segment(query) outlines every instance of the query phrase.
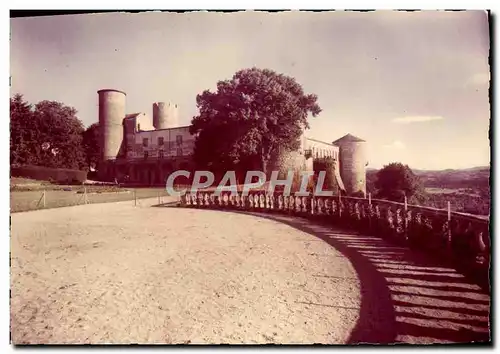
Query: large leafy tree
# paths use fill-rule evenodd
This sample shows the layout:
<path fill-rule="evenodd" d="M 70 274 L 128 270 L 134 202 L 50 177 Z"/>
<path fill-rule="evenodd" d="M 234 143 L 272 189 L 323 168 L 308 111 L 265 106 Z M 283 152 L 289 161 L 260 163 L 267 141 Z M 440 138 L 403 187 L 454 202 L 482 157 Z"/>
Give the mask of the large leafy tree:
<path fill-rule="evenodd" d="M 197 97 L 197 106 L 200 114 L 192 119 L 190 133 L 196 135 L 194 158 L 198 164 L 216 170 L 257 163 L 266 173 L 266 166 L 273 153 L 280 149 L 294 150 L 299 147 L 302 130 L 309 128 L 307 119 L 309 114 L 316 117 L 321 111 L 315 94 L 305 94 L 302 87 L 294 78 L 280 74 L 268 69 L 251 68 L 237 71 L 231 79 L 218 82 L 216 92 L 205 91 Z"/>
<path fill-rule="evenodd" d="M 11 120 L 10 131 L 11 165 L 34 165 L 59 168 L 79 169 L 85 166 L 84 150 L 82 143 L 84 128 L 82 123 L 76 116 L 77 112 L 73 107 L 69 107 L 59 102 L 51 101 L 41 101 L 33 107 L 23 99 L 23 95 L 17 94 L 10 99 L 10 116 Z"/>
<path fill-rule="evenodd" d="M 405 201 L 404 200 L 405 195 L 410 203 L 421 201 L 424 197 L 424 189 L 420 180 L 407 165 L 394 162 L 385 166 L 376 174 L 375 187 L 377 190 L 377 198 L 386 199 L 399 202 Z"/>
<path fill-rule="evenodd" d="M 86 163 L 89 169 L 92 167 L 96 167 L 100 157 L 99 138 L 100 135 L 99 130 L 99 123 L 93 123 L 84 131 L 83 136 L 83 144 L 85 153 Z"/>
<path fill-rule="evenodd" d="M 36 162 L 36 157 L 31 153 L 36 136 L 36 131 L 33 125 L 33 107 L 27 102 L 26 102 L 21 94 L 17 94 L 10 98 L 10 161 L 11 165 L 15 165 L 32 164 Z"/>
<path fill-rule="evenodd" d="M 42 166 L 78 169 L 85 167 L 85 158 L 82 141 L 83 137 L 84 127 L 81 121 L 76 117 L 77 111 L 72 107 L 66 106 L 60 102 L 50 101 L 41 101 L 35 105 L 34 117 L 39 135 L 39 143 L 35 147 L 35 152 Z"/>

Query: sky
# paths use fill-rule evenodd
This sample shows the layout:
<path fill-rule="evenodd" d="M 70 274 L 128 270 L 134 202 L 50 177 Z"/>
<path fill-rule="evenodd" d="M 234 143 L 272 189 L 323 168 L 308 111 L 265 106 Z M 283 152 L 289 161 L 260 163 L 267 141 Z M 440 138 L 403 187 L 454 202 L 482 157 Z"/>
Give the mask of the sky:
<path fill-rule="evenodd" d="M 134 14 L 124 13 L 69 15 L 11 19 L 11 94 L 20 93 L 32 104 L 42 100 L 55 100 L 76 108 L 80 119 L 87 126 L 98 121 L 98 90 L 107 87 L 127 92 L 127 113 L 144 112 L 152 116 L 152 103 L 159 101 L 179 104 L 181 125 L 188 125 L 197 112 L 196 95 L 207 89 L 214 90 L 218 81 L 230 79 L 237 70 L 252 67 L 267 68 L 294 77 L 303 87 L 305 92 L 317 94 L 322 113 L 310 121 L 311 128 L 305 135 L 331 143 L 348 132 L 367 141 L 369 167 L 379 168 L 391 162 L 401 162 L 417 169 L 465 168 L 490 164 L 489 119 L 489 28 L 487 14 L 481 11 L 443 12 L 428 11 L 414 12 L 337 12 L 289 12 L 273 13 L 259 12 L 217 13 L 213 12 L 169 13 L 151 12 Z"/>

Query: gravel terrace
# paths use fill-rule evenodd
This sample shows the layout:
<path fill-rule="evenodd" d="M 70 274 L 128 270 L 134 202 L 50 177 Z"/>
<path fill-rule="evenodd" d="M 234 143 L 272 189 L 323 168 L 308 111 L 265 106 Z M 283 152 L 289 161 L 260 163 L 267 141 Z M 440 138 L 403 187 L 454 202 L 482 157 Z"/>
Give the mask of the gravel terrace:
<path fill-rule="evenodd" d="M 11 214 L 11 336 L 14 344 L 89 343 L 136 343 L 149 344 L 172 343 L 212 344 L 225 343 L 384 343 L 401 342 L 418 343 L 488 341 L 489 296 L 454 271 L 432 264 L 428 260 L 378 239 L 315 225 L 305 220 L 282 216 L 271 216 L 178 208 L 150 207 L 158 200 L 142 200 L 136 207 L 130 202 L 87 205 Z"/>

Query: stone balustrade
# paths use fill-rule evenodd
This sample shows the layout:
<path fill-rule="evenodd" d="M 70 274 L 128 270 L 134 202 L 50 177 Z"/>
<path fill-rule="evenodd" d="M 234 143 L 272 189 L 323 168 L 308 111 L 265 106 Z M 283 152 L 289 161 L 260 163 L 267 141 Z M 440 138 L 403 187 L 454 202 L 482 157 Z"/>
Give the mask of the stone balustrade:
<path fill-rule="evenodd" d="M 180 205 L 184 207 L 233 210 L 289 214 L 313 219 L 356 230 L 362 233 L 381 237 L 417 250 L 422 250 L 433 255 L 446 262 L 451 262 L 453 266 L 462 272 L 471 275 L 480 283 L 488 284 L 490 256 L 489 218 L 425 207 L 410 205 L 383 200 L 350 197 L 286 196 L 279 194 L 270 195 L 263 192 L 250 192 L 246 197 L 240 193 L 231 196 L 229 192 L 217 196 L 212 192 L 199 192 L 193 194 L 189 192 L 181 197 Z"/>

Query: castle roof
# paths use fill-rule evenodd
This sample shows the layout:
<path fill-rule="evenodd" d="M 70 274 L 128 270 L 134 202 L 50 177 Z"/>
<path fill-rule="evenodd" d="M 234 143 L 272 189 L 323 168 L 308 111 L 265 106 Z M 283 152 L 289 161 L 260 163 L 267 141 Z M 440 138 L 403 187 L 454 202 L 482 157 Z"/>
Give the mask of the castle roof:
<path fill-rule="evenodd" d="M 353 135 L 349 133 L 342 137 L 334 141 L 332 144 L 337 145 L 344 143 L 357 142 L 366 142 L 366 141 Z"/>
<path fill-rule="evenodd" d="M 333 145 L 330 143 L 319 140 L 307 137 L 306 136 L 306 140 L 312 141 L 328 145 Z"/>

